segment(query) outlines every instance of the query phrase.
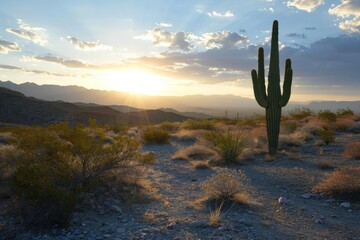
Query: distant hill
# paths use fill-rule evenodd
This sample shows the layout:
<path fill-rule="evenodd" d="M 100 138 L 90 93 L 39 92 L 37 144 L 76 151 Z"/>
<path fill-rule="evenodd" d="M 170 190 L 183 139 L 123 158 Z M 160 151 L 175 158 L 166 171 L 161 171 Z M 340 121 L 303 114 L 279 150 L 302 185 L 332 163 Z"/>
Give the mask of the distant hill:
<path fill-rule="evenodd" d="M 181 112 L 174 110 L 176 109 L 168 108 L 161 108 L 158 110 L 161 110 L 167 112 L 171 112 L 185 116 L 192 118 L 214 118 L 214 116 L 207 114 L 206 114 L 199 112 Z"/>
<path fill-rule="evenodd" d="M 89 105 L 84 104 L 82 107 L 78 105 L 61 101 L 47 101 L 41 100 L 31 97 L 27 97 L 22 93 L 0 87 L 0 122 L 13 124 L 36 125 L 44 125 L 62 121 L 66 121 L 72 124 L 76 124 L 81 123 L 86 124 L 89 118 L 94 118 L 101 124 L 110 123 L 108 124 L 115 123 L 120 121 L 132 125 L 160 123 L 164 121 L 182 121 L 189 118 L 178 114 L 166 112 L 159 110 L 150 110 L 134 112 L 122 113 L 107 106 Z"/>
<path fill-rule="evenodd" d="M 360 113 L 360 101 L 315 101 L 317 102 L 312 102 L 307 105 L 306 107 L 316 111 L 328 109 L 328 110 L 335 111 L 339 109 L 342 109 L 349 108 L 355 112 L 358 113 Z"/>
<path fill-rule="evenodd" d="M 231 95 L 198 95 L 176 96 L 158 96 L 136 95 L 122 92 L 87 89 L 83 87 L 75 86 L 40 85 L 33 83 L 16 84 L 9 81 L 5 82 L 0 81 L 0 86 L 21 92 L 27 96 L 31 96 L 37 98 L 50 101 L 59 100 L 75 103 L 79 102 L 84 103 L 92 103 L 111 106 L 115 109 L 112 105 L 121 106 L 130 106 L 137 109 L 153 109 L 168 108 L 175 109 L 179 112 L 198 112 L 213 116 L 224 116 L 226 109 L 229 115 L 236 116 L 238 112 L 241 115 L 251 115 L 254 113 L 263 113 L 263 109 L 259 107 L 254 99 Z"/>

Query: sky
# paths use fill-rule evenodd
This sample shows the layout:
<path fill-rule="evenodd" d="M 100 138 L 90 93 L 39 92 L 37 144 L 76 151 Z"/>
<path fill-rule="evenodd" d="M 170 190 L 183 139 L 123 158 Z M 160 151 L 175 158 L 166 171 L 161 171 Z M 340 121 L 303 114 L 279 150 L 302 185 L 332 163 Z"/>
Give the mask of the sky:
<path fill-rule="evenodd" d="M 15 0 L 17 1 L 2 1 L 0 11 L 0 80 L 18 83 L 31 82 L 39 84 L 76 85 L 94 89 L 113 90 L 152 95 L 194 95 L 229 94 L 246 97 L 254 98 L 250 71 L 257 68 L 257 53 L 259 46 L 265 49 L 265 65 L 268 66 L 272 21 L 279 20 L 280 66 L 282 73 L 286 57 L 291 59 L 294 74 L 291 101 L 329 100 L 360 100 L 360 0 L 292 0 L 288 1 L 268 0 L 181 0 L 133 0 L 129 1 L 71 0 Z"/>

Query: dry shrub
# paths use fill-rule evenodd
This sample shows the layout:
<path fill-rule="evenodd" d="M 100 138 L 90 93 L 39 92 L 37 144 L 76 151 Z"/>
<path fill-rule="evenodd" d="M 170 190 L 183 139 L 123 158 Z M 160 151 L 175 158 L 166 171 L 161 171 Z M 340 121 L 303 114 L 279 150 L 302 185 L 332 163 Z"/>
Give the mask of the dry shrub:
<path fill-rule="evenodd" d="M 215 155 L 217 153 L 216 152 L 209 148 L 205 146 L 197 144 L 194 144 L 194 145 L 187 147 L 175 153 L 172 157 L 173 160 L 196 160 L 194 159 L 200 160 L 204 160 L 209 158 Z"/>
<path fill-rule="evenodd" d="M 153 127 L 147 127 L 142 131 L 141 136 L 145 143 L 154 144 L 164 144 L 168 143 L 171 136 L 169 132 L 159 128 Z"/>
<path fill-rule="evenodd" d="M 328 160 L 319 160 L 317 163 L 318 168 L 322 169 L 323 170 L 329 169 L 333 169 L 334 167 L 332 162 Z"/>
<path fill-rule="evenodd" d="M 354 125 L 354 120 L 347 118 L 338 118 L 335 124 L 335 126 L 336 130 L 345 131 L 349 128 L 353 127 Z"/>
<path fill-rule="evenodd" d="M 288 134 L 294 133 L 298 128 L 299 127 L 299 123 L 296 121 L 285 121 L 281 123 L 280 130 L 281 133 Z"/>
<path fill-rule="evenodd" d="M 250 131 L 250 135 L 253 140 L 254 147 L 262 148 L 263 146 L 267 144 L 267 131 L 266 127 L 257 127 L 259 128 L 254 128 L 254 129 Z"/>
<path fill-rule="evenodd" d="M 350 200 L 355 198 L 356 200 L 360 199 L 360 167 L 343 167 L 335 169 L 332 173 L 325 173 L 323 179 L 315 186 L 314 190 L 318 192 L 322 193 L 330 197 Z"/>
<path fill-rule="evenodd" d="M 186 119 L 188 120 L 184 121 L 181 127 L 184 129 L 193 130 L 197 130 L 201 129 L 206 130 L 211 130 L 215 129 L 215 126 L 214 121 L 207 119 L 195 119 L 197 120 L 191 119 Z"/>
<path fill-rule="evenodd" d="M 191 163 L 194 167 L 196 169 L 209 169 L 210 167 L 209 163 L 207 161 L 203 161 L 195 160 L 196 161 L 192 161 Z"/>
<path fill-rule="evenodd" d="M 170 132 L 174 132 L 178 130 L 180 126 L 180 123 L 176 122 L 171 122 L 165 121 L 167 122 L 162 122 L 158 127 L 163 130 Z"/>
<path fill-rule="evenodd" d="M 307 117 L 312 116 L 314 114 L 313 111 L 308 108 L 304 108 L 304 107 L 302 108 L 295 108 L 289 111 L 289 117 L 290 117 L 297 120 L 303 119 Z"/>
<path fill-rule="evenodd" d="M 280 134 L 279 139 L 279 149 L 293 146 L 299 146 L 304 143 L 303 142 L 301 139 L 297 139 L 296 136 L 298 135 L 290 135 Z"/>
<path fill-rule="evenodd" d="M 173 137 L 179 140 L 184 140 L 182 141 L 191 140 L 195 140 L 199 139 L 207 132 L 209 131 L 205 130 L 185 130 L 183 129 L 177 132 L 178 133 L 173 134 Z"/>
<path fill-rule="evenodd" d="M 335 122 L 337 117 L 337 115 L 336 114 L 329 110 L 321 110 L 316 114 L 317 118 L 328 122 Z"/>
<path fill-rule="evenodd" d="M 21 154 L 21 150 L 20 152 L 15 146 L 11 145 L 7 145 L 1 146 L 0 144 L 0 180 L 9 178 L 15 171 L 16 169 L 16 159 L 18 159 Z"/>
<path fill-rule="evenodd" d="M 344 154 L 343 154 L 346 159 L 360 159 L 360 142 L 353 142 L 345 145 L 345 149 Z"/>
<path fill-rule="evenodd" d="M 354 116 L 354 112 L 349 108 L 344 109 L 343 107 L 342 109 L 338 109 L 336 112 L 337 117 L 350 117 Z"/>
<path fill-rule="evenodd" d="M 219 207 L 215 207 L 215 210 L 210 212 L 209 221 L 209 225 L 213 227 L 219 227 L 221 224 L 221 210 L 224 204 L 224 201 L 222 201 Z"/>
<path fill-rule="evenodd" d="M 330 128 L 325 128 L 317 130 L 315 134 L 320 137 L 321 140 L 327 145 L 335 141 L 335 139 L 334 130 Z"/>
<path fill-rule="evenodd" d="M 234 201 L 237 194 L 247 194 L 246 188 L 244 184 L 248 181 L 246 175 L 240 170 L 221 169 L 211 176 L 205 181 L 204 181 L 202 185 L 202 189 L 204 190 L 205 194 L 209 199 L 213 199 L 219 201 Z"/>

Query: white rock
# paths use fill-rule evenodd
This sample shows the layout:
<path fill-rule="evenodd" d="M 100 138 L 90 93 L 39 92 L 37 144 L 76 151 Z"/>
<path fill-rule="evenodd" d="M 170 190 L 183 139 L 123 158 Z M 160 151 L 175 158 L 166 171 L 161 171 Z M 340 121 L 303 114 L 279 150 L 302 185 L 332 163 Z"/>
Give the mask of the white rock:
<path fill-rule="evenodd" d="M 350 208 L 351 206 L 352 205 L 348 202 L 344 202 L 340 204 L 341 207 L 346 208 Z"/>
<path fill-rule="evenodd" d="M 281 197 L 278 199 L 278 203 L 281 204 L 288 204 L 290 202 L 289 199 L 288 199 L 285 197 Z"/>
<path fill-rule="evenodd" d="M 301 197 L 305 199 L 308 199 L 312 197 L 312 195 L 308 193 L 304 193 L 306 194 L 302 194 Z"/>

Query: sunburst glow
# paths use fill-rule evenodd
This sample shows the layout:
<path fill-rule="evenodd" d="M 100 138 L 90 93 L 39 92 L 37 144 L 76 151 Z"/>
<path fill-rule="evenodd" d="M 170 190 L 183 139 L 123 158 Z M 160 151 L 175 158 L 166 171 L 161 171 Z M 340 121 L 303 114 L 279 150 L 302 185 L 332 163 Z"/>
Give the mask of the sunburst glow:
<path fill-rule="evenodd" d="M 139 94 L 154 95 L 161 94 L 164 88 L 163 81 L 161 77 L 141 70 L 127 70 L 123 71 L 108 71 L 106 74 L 106 80 L 108 87 L 113 90 L 121 91 Z"/>

